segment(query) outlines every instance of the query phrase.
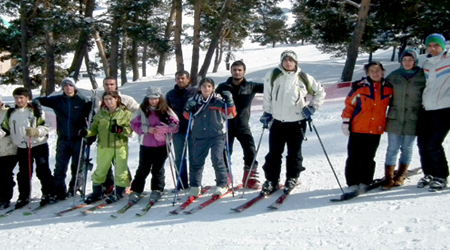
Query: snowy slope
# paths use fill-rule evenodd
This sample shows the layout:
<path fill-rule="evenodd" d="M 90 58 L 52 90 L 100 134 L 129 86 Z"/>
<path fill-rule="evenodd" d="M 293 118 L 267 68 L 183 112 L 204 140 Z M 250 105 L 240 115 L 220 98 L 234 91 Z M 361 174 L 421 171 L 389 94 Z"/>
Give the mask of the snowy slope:
<path fill-rule="evenodd" d="M 415 184 L 421 175 L 415 176 L 406 181 L 406 185 L 386 192 L 376 191 L 345 203 L 331 203 L 328 199 L 338 197 L 341 192 L 315 133 L 308 130 L 308 140 L 303 143 L 304 164 L 307 169 L 300 177 L 301 184 L 278 211 L 270 211 L 266 208 L 276 197 L 271 197 L 238 214 L 230 210 L 256 195 L 257 191 L 247 190 L 244 199 L 238 191 L 235 197 L 229 195 L 194 215 L 170 215 L 173 196 L 169 193 L 143 217 L 139 218 L 134 215 L 144 204 L 144 200 L 118 219 L 113 219 L 109 216 L 126 202 L 122 201 L 85 217 L 76 211 L 57 218 L 54 213 L 71 206 L 73 199 L 54 204 L 32 216 L 23 216 L 20 210 L 8 217 L 0 219 L 0 246 L 4 249 L 105 249 L 303 249 L 449 249 L 450 214 L 448 189 L 436 194 L 424 189 L 416 189 Z M 328 93 L 326 102 L 314 116 L 314 122 L 341 184 L 345 187 L 344 168 L 347 138 L 342 135 L 340 127 L 344 96 L 349 89 L 337 89 L 334 84 L 340 76 L 344 63 L 343 59 L 330 59 L 329 55 L 322 54 L 313 46 L 280 46 L 272 49 L 250 45 L 234 54 L 237 59 L 243 59 L 247 66 L 247 79 L 261 82 L 266 72 L 279 63 L 279 55 L 286 48 L 297 51 L 300 67 L 324 84 Z M 154 76 L 121 86 L 121 92 L 134 96 L 140 103 L 148 86 L 162 86 L 164 93 L 174 86 L 173 74 L 175 66 L 172 62 L 168 67 L 166 76 Z M 255 140 L 259 139 L 262 129 L 258 119 L 262 112 L 262 97 L 258 95 L 253 104 L 253 111 L 250 121 Z M 232 162 L 235 183 L 239 183 L 242 176 L 242 150 L 236 141 Z M 129 166 L 134 176 L 138 161 L 138 144 L 136 135 L 130 142 Z M 376 177 L 382 177 L 386 140 L 384 134 L 376 157 L 377 165 Z M 391 51 L 380 51 L 375 56 L 375 60 L 381 60 L 386 67 L 388 73 L 399 66 L 396 62 L 389 62 Z M 206 185 L 214 185 L 214 175 L 211 163 L 207 161 L 202 182 Z M 220 72 L 208 75 L 218 83 L 224 81 L 229 74 L 221 64 Z M 258 160 L 262 166 L 268 147 L 266 131 L 263 138 Z M 368 57 L 364 55 L 358 59 L 354 79 L 362 77 L 362 67 Z M 54 130 L 50 136 L 51 166 L 55 165 L 54 157 L 56 136 Z M 14 87 L 0 86 L 0 92 L 6 100 L 13 101 L 10 95 Z M 33 176 L 33 196 L 40 197 L 40 185 L 37 178 Z M 166 166 L 166 189 L 171 190 L 173 186 L 168 163 Z M 420 166 L 417 149 L 413 156 L 412 168 Z M 88 80 L 84 79 L 77 85 L 81 88 L 89 88 Z M 445 151 L 449 153 L 449 143 L 445 142 Z M 203 201 L 210 195 L 206 195 L 198 200 Z M 33 203 L 28 207 L 35 207 L 38 203 Z M 264 175 L 260 169 L 262 182 Z"/>

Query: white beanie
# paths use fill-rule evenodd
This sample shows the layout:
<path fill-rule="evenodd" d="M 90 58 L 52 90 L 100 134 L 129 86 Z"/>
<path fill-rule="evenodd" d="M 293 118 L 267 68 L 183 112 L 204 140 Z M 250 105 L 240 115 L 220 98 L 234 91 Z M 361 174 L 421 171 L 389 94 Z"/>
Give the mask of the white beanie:
<path fill-rule="evenodd" d="M 148 87 L 146 94 L 146 97 L 149 98 L 159 98 L 163 95 L 161 89 L 158 87 L 150 86 L 152 87 Z"/>
<path fill-rule="evenodd" d="M 295 62 L 296 63 L 298 63 L 298 59 L 296 53 L 294 51 L 290 50 L 286 50 L 282 52 L 280 59 L 281 59 L 281 63 L 283 62 L 284 58 L 288 56 L 292 58 Z"/>
<path fill-rule="evenodd" d="M 64 78 L 61 83 L 61 87 L 64 88 L 64 85 L 67 84 L 68 84 L 74 87 L 75 88 L 76 88 L 75 81 L 74 83 L 73 79 L 69 78 Z"/>

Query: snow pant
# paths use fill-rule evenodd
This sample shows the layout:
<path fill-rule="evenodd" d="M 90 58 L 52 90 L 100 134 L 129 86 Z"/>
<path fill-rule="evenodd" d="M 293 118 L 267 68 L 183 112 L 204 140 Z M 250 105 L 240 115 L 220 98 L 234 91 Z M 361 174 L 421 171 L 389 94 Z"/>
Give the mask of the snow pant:
<path fill-rule="evenodd" d="M 187 158 L 191 159 L 192 157 L 192 150 L 188 150 L 188 148 L 192 148 L 192 145 L 190 145 L 186 148 L 184 148 L 185 141 L 186 135 L 185 133 L 176 133 L 174 134 L 173 135 L 173 142 L 175 157 L 175 164 L 180 174 L 181 183 L 177 180 L 177 189 L 181 189 L 182 187 L 187 188 L 189 187 L 188 178 L 188 171 Z M 187 151 L 186 152 L 183 159 L 181 159 L 183 155 L 183 149 Z M 188 144 L 192 143 L 192 140 L 188 140 Z M 181 185 L 182 182 L 183 185 Z"/>
<path fill-rule="evenodd" d="M 381 136 L 380 134 L 373 134 L 357 133 L 351 132 L 349 136 L 347 148 L 347 158 L 346 162 L 345 171 L 346 181 L 348 186 L 357 185 L 361 183 L 369 185 L 373 182 L 373 177 L 375 170 L 376 164 L 374 160 Z"/>
<path fill-rule="evenodd" d="M 425 175 L 431 175 L 434 177 L 447 178 L 449 174 L 448 164 L 445 152 L 442 144 L 446 137 L 450 129 L 450 107 L 445 109 L 426 111 L 422 111 L 419 116 L 418 135 L 418 145 L 422 168 Z"/>
<path fill-rule="evenodd" d="M 140 146 L 139 161 L 139 165 L 132 183 L 131 188 L 132 191 L 140 193 L 143 192 L 145 185 L 145 181 L 150 172 L 152 173 L 151 182 L 151 190 L 154 191 L 154 190 L 163 191 L 165 186 L 165 172 L 164 165 L 167 158 L 167 153 L 166 146 L 158 147 L 147 147 L 142 145 Z"/>
<path fill-rule="evenodd" d="M 57 142 L 56 153 L 56 159 L 55 167 L 53 172 L 54 178 L 54 183 L 56 195 L 59 197 L 65 197 L 67 192 L 66 183 L 65 181 L 66 179 L 69 162 L 71 159 L 70 171 L 71 169 L 71 179 L 69 183 L 69 189 L 73 190 L 77 173 L 76 174 L 80 154 L 81 138 L 77 140 L 66 140 L 58 138 Z"/>
<path fill-rule="evenodd" d="M 216 185 L 220 187 L 225 187 L 228 183 L 228 178 L 227 171 L 223 156 L 223 153 L 225 145 L 225 134 L 214 137 L 206 138 L 197 139 L 199 138 L 191 138 L 193 147 L 189 148 L 192 152 L 193 157 L 190 160 L 190 187 L 197 187 L 201 186 L 203 169 L 204 168 L 205 160 L 208 154 L 209 149 L 211 149 L 211 161 L 215 171 Z"/>
<path fill-rule="evenodd" d="M 16 165 L 18 160 L 16 155 L 12 155 L 10 156 L 6 156 L 0 157 L 1 166 L 0 169 L 0 202 L 9 202 L 13 196 L 13 190 L 16 183 L 14 181 L 14 175 L 13 171 Z"/>
<path fill-rule="evenodd" d="M 249 127 L 246 128 L 237 130 L 231 129 L 228 131 L 229 149 L 229 154 L 231 155 L 233 151 L 233 146 L 235 138 L 239 141 L 243 150 L 245 169 L 249 170 L 254 159 L 256 155 L 256 149 L 254 139 L 251 132 Z M 256 167 L 258 163 L 257 161 L 256 161 L 255 162 Z"/>
<path fill-rule="evenodd" d="M 297 179 L 302 171 L 306 169 L 302 166 L 303 158 L 301 150 L 306 126 L 306 121 L 304 120 L 293 122 L 283 122 L 274 119 L 274 120 L 270 129 L 269 138 L 269 153 L 265 156 L 266 163 L 262 166 L 265 173 L 265 178 L 270 181 L 277 183 L 279 182 L 282 162 L 282 155 L 286 144 L 287 146 L 286 169 L 286 178 L 293 178 Z"/>
<path fill-rule="evenodd" d="M 413 144 L 415 140 L 416 136 L 412 135 L 401 135 L 392 133 L 388 133 L 388 144 L 385 161 L 385 165 L 391 166 L 393 165 L 397 165 L 397 156 L 400 149 L 399 164 L 410 165 L 411 160 L 413 151 Z"/>
<path fill-rule="evenodd" d="M 105 182 L 108 172 L 111 168 L 111 164 L 114 163 L 115 167 L 115 171 L 114 172 L 115 176 L 115 180 L 116 186 L 127 188 L 130 184 L 130 180 L 127 163 L 128 154 L 127 145 L 119 147 L 113 148 L 97 146 L 97 167 L 91 177 L 92 179 L 93 185 L 101 185 Z"/>
<path fill-rule="evenodd" d="M 48 144 L 46 143 L 36 146 L 32 146 L 31 151 L 31 174 L 29 171 L 29 163 L 28 148 L 18 148 L 17 154 L 19 165 L 19 171 L 17 175 L 18 186 L 19 192 L 19 200 L 29 199 L 30 195 L 30 186 L 31 178 L 33 171 L 33 163 L 36 162 L 36 174 L 41 183 L 41 187 L 42 195 L 54 195 L 54 183 L 52 174 L 50 169 L 48 160 L 49 156 L 49 151 Z"/>

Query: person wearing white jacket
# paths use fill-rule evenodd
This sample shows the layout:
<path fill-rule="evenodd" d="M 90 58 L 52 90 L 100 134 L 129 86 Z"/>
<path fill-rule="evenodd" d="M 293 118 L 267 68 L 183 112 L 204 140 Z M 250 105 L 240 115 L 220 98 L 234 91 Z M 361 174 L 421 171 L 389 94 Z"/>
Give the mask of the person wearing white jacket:
<path fill-rule="evenodd" d="M 16 208 L 20 208 L 26 205 L 30 202 L 30 179 L 32 176 L 33 169 L 30 163 L 36 162 L 36 174 L 40 181 L 42 194 L 41 205 L 45 205 L 49 203 L 55 202 L 53 179 L 49 165 L 49 148 L 47 142 L 50 125 L 45 120 L 45 115 L 40 106 L 29 104 L 31 93 L 29 90 L 22 87 L 14 89 L 13 94 L 15 101 L 15 107 L 8 112 L 1 126 L 0 134 L 0 138 L 9 135 L 14 145 L 18 146 L 17 154 L 19 165 L 19 171 L 17 175 L 19 194 L 19 198 L 15 205 Z"/>
<path fill-rule="evenodd" d="M 450 56 L 449 51 L 446 51 L 445 44 L 445 38 L 441 34 L 435 33 L 428 36 L 425 42 L 428 54 L 426 60 L 423 65 L 424 72 L 426 77 L 426 84 L 422 98 L 422 102 L 424 110 L 419 114 L 418 123 L 418 146 L 421 159 L 422 168 L 425 176 L 418 181 L 417 188 L 423 188 L 429 185 L 430 191 L 434 191 L 441 190 L 447 186 L 447 178 L 449 174 L 448 164 L 442 144 L 450 130 Z"/>
<path fill-rule="evenodd" d="M 291 50 L 286 50 L 281 55 L 281 64 L 266 75 L 264 85 L 264 98 L 263 107 L 264 113 L 260 120 L 263 124 L 264 128 L 268 128 L 271 122 L 269 137 L 269 153 L 265 156 L 266 161 L 263 167 L 265 173 L 266 181 L 263 185 L 262 192 L 266 194 L 270 193 L 278 189 L 282 160 L 282 156 L 285 145 L 287 145 L 285 193 L 290 193 L 297 184 L 297 180 L 301 172 L 306 169 L 302 166 L 303 159 L 301 148 L 306 126 L 306 122 L 311 119 L 311 115 L 322 105 L 326 94 L 322 85 L 311 76 L 302 72 L 298 65 L 298 61 L 296 53 Z M 313 97 L 308 103 L 306 100 L 307 94 Z"/>

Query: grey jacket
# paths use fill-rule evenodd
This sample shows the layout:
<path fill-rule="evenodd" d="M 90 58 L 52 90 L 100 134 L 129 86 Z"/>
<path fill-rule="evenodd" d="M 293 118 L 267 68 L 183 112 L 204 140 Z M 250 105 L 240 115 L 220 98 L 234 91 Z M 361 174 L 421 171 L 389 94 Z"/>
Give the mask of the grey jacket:
<path fill-rule="evenodd" d="M 394 91 L 393 97 L 390 104 L 387 116 L 386 132 L 402 135 L 417 135 L 416 129 L 417 125 L 418 113 L 422 106 L 422 95 L 425 85 L 426 80 L 422 69 L 419 70 L 417 74 L 412 77 L 408 80 L 401 75 L 402 69 L 397 69 L 388 75 L 386 79 L 388 82 L 392 84 Z"/>

